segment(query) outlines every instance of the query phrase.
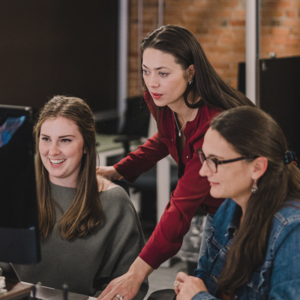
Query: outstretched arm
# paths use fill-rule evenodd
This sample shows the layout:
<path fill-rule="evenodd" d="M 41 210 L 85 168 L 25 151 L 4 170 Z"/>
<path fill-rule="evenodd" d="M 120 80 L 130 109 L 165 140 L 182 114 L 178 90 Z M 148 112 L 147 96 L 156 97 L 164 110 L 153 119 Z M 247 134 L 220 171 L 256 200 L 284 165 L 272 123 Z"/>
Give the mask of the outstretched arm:
<path fill-rule="evenodd" d="M 113 166 L 117 172 L 123 176 L 127 180 L 131 182 L 135 181 L 141 174 L 149 170 L 160 160 L 165 157 L 169 154 L 169 150 L 165 138 L 159 138 L 158 133 L 156 133 L 150 138 L 142 145 L 135 151 L 131 152 L 124 158 L 118 163 Z"/>
<path fill-rule="evenodd" d="M 152 273 L 153 269 L 139 257 L 138 257 L 131 266 L 127 273 L 111 281 L 104 291 L 101 294 L 98 298 L 98 300 L 112 300 L 118 293 L 125 300 L 129 300 L 135 297 L 139 291 L 140 287 L 146 278 Z"/>
<path fill-rule="evenodd" d="M 167 205 L 163 214 L 153 233 L 139 256 L 154 269 L 159 267 L 163 262 L 172 257 L 178 252 L 182 244 L 184 235 L 189 231 L 191 221 L 198 207 L 203 203 L 209 203 L 211 209 L 217 208 L 223 201 L 223 199 L 216 199 L 212 198 L 209 192 L 210 190 L 210 186 L 206 178 L 198 176 L 201 165 L 199 158 L 195 153 L 193 158 L 187 163 L 184 174 L 178 181 L 176 189 L 172 192 L 170 201 Z"/>
<path fill-rule="evenodd" d="M 111 180 L 119 180 L 122 178 L 123 178 L 116 170 L 113 166 L 102 166 L 100 167 L 96 167 L 97 180 L 99 184 L 99 181 L 101 181 L 101 177 L 107 178 Z M 99 176 L 100 176 L 99 179 L 98 176 Z"/>

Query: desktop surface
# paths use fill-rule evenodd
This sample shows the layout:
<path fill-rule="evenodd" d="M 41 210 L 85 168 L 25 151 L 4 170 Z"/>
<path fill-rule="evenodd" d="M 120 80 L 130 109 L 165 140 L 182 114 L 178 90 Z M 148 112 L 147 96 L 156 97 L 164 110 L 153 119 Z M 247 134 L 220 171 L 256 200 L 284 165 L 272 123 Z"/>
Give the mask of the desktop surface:
<path fill-rule="evenodd" d="M 30 300 L 39 300 L 37 299 L 47 300 L 96 300 L 97 298 L 86 295 L 71 292 L 64 290 L 55 289 L 50 287 L 46 287 L 39 284 L 34 285 L 31 283 L 21 281 L 17 273 L 12 264 L 8 263 L 0 262 L 0 267 L 6 279 L 6 288 L 8 292 L 2 296 L 0 296 L 0 300 L 16 299 L 21 297 L 30 296 Z"/>

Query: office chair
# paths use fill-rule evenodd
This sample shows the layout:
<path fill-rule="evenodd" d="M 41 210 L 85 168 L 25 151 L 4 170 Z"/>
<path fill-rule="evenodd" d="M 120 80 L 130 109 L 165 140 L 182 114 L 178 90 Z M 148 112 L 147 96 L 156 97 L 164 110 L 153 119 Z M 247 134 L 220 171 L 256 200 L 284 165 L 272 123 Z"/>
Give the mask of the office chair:
<path fill-rule="evenodd" d="M 142 96 L 132 97 L 127 99 L 126 101 L 125 122 L 119 133 L 121 135 L 114 140 L 116 142 L 120 142 L 123 144 L 124 152 L 125 157 L 130 151 L 130 142 L 132 141 L 141 139 L 143 137 L 148 137 L 148 128 L 150 120 L 150 112 Z"/>
<path fill-rule="evenodd" d="M 130 152 L 130 142 L 137 139 L 148 136 L 148 129 L 150 121 L 150 112 L 142 96 L 127 98 L 127 105 L 125 115 L 125 120 L 124 125 L 120 132 L 120 136 L 113 141 L 118 142 L 122 142 L 124 150 L 124 157 Z M 156 216 L 156 196 L 157 192 L 156 175 L 156 165 L 153 168 L 139 176 L 134 183 L 129 182 L 124 179 L 121 181 L 125 181 L 129 187 L 133 188 L 133 192 L 141 192 L 141 199 L 140 220 L 145 233 L 151 234 L 157 223 Z M 173 191 L 177 185 L 178 177 L 178 169 L 177 165 L 171 165 L 171 171 L 170 190 Z"/>

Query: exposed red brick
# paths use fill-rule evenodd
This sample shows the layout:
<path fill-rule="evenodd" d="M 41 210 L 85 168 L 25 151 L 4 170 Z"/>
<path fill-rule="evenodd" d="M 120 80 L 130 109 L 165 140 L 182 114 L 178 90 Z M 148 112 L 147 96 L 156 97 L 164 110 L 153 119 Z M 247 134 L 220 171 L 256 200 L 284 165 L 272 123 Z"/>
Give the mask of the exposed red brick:
<path fill-rule="evenodd" d="M 238 6 L 239 2 L 238 0 L 220 0 L 216 1 L 212 1 L 210 2 L 214 5 L 217 5 L 219 9 L 220 8 L 229 7 L 233 8 Z"/>
<path fill-rule="evenodd" d="M 213 35 L 217 35 L 217 36 L 224 33 L 225 29 L 217 28 L 213 28 L 209 30 L 209 33 Z"/>
<path fill-rule="evenodd" d="M 292 45 L 300 45 L 300 38 L 294 38 L 284 37 L 278 36 L 280 37 L 274 37 L 272 41 L 274 42 L 274 44 Z"/>
<path fill-rule="evenodd" d="M 291 1 L 277 0 L 271 0 L 267 1 L 264 1 L 266 6 L 270 7 L 283 8 L 291 7 Z"/>
<path fill-rule="evenodd" d="M 282 24 L 284 25 L 282 26 L 289 27 L 294 27 L 294 26 L 296 27 L 300 26 L 300 18 L 296 18 L 298 19 L 288 19 L 284 20 Z"/>
<path fill-rule="evenodd" d="M 229 83 L 232 87 L 237 88 L 237 79 L 235 78 L 236 79 L 232 79 Z"/>
<path fill-rule="evenodd" d="M 232 12 L 233 13 L 233 17 L 239 19 L 245 19 L 246 13 L 246 11 L 245 10 L 241 10 L 237 9 Z"/>
<path fill-rule="evenodd" d="M 261 17 L 262 19 L 269 18 L 273 18 L 280 17 L 284 16 L 284 11 L 282 9 L 278 10 L 268 8 L 266 9 L 262 9 L 261 12 Z"/>
<path fill-rule="evenodd" d="M 231 46 L 232 50 L 233 50 L 237 53 L 245 53 L 245 43 L 242 44 L 244 45 L 235 45 Z"/>
<path fill-rule="evenodd" d="M 300 8 L 300 1 L 298 0 L 292 0 L 294 1 L 291 0 L 291 7 L 296 8 Z"/>
<path fill-rule="evenodd" d="M 242 39 L 244 40 L 245 38 L 245 29 L 244 27 L 242 28 L 233 28 L 235 29 L 231 32 L 232 36 L 232 37 Z"/>
<path fill-rule="evenodd" d="M 266 27 L 270 26 L 272 27 L 275 26 L 280 26 L 282 25 L 282 21 L 279 19 L 268 18 L 266 19 L 262 19 L 261 22 L 261 26 L 268 26 Z"/>
<path fill-rule="evenodd" d="M 207 47 L 205 47 L 206 52 L 215 53 L 228 53 L 226 52 L 230 51 L 230 45 L 222 44 L 222 46 L 216 45 L 211 46 Z"/>
<path fill-rule="evenodd" d="M 247 0 L 164 0 L 164 23 L 180 25 L 185 27 L 193 33 L 201 44 L 211 63 L 223 80 L 235 87 L 237 83 L 237 64 L 241 61 L 245 61 L 245 5 Z M 260 57 L 265 58 L 269 58 L 269 52 L 274 52 L 280 57 L 300 55 L 300 0 L 261 0 Z M 140 79 L 138 78 L 139 64 L 137 58 L 138 54 L 137 25 L 137 7 L 138 0 L 129 0 L 129 43 L 128 47 L 129 51 L 128 68 L 129 77 L 128 88 L 128 95 L 134 96 L 140 94 Z M 143 0 L 144 6 L 144 11 L 143 16 L 144 20 L 143 29 L 144 35 L 154 30 L 157 26 L 158 13 L 157 12 L 157 0 Z"/>
<path fill-rule="evenodd" d="M 272 28 L 271 34 L 274 36 L 289 36 L 290 32 L 290 28 L 283 28 L 276 27 Z"/>
<path fill-rule="evenodd" d="M 300 25 L 299 27 L 291 28 L 291 33 L 294 35 L 300 35 Z"/>
<path fill-rule="evenodd" d="M 245 26 L 245 20 L 231 20 L 230 23 L 231 26 Z"/>
<path fill-rule="evenodd" d="M 292 10 L 290 11 L 286 11 L 285 14 L 287 17 L 291 17 L 292 18 L 296 17 L 297 13 L 296 14 L 296 10 Z"/>
<path fill-rule="evenodd" d="M 300 49 L 299 44 L 289 44 L 284 47 L 284 48 L 288 50 L 295 50 L 298 54 L 299 56 L 300 54 Z"/>
<path fill-rule="evenodd" d="M 230 37 L 225 37 L 221 36 L 218 40 L 218 43 L 227 45 L 225 44 L 237 45 L 244 44 L 245 42 L 245 40 L 240 38 Z"/>
<path fill-rule="evenodd" d="M 265 27 L 261 27 L 260 33 L 262 37 L 263 36 L 271 34 L 272 30 L 272 27 L 270 26 L 263 26 Z"/>
<path fill-rule="evenodd" d="M 201 45 L 202 44 L 215 44 L 217 42 L 218 38 L 218 36 L 199 35 L 196 35 L 197 38 Z"/>

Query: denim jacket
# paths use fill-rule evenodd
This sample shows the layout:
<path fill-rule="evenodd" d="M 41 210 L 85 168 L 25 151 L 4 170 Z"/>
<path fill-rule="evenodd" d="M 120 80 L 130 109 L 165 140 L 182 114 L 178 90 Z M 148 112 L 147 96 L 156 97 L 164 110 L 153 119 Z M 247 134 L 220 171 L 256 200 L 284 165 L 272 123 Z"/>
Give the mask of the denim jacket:
<path fill-rule="evenodd" d="M 268 245 L 267 252 L 264 263 L 253 273 L 249 282 L 235 290 L 234 295 L 234 299 L 247 300 L 245 299 L 261 300 L 270 299 L 275 300 L 282 299 L 286 300 L 295 299 L 300 299 L 300 202 L 290 199 L 286 202 L 295 206 L 285 206 L 276 213 L 273 219 Z M 200 268 L 195 271 L 195 275 L 203 280 L 209 292 L 198 292 L 191 300 L 211 300 L 216 299 L 217 287 L 218 279 L 224 266 L 227 252 L 231 243 L 242 213 L 241 208 L 231 199 L 226 199 L 215 215 L 212 227 L 212 234 L 207 240 L 207 248 L 206 253 L 200 260 Z M 295 208 L 296 205 L 299 209 Z"/>

